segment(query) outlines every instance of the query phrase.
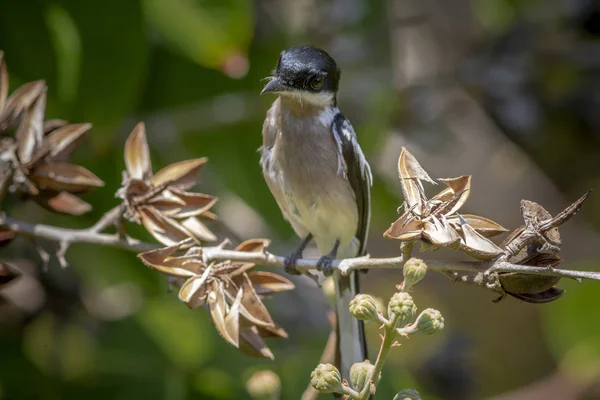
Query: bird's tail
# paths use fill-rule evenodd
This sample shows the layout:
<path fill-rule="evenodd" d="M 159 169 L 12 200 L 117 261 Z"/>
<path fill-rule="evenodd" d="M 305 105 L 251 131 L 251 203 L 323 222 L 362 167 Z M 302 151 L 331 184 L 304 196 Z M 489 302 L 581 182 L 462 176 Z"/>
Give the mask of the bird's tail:
<path fill-rule="evenodd" d="M 367 352 L 363 322 L 351 316 L 349 312 L 349 306 L 350 302 L 359 291 L 358 278 L 358 272 L 354 271 L 350 272 L 347 276 L 343 276 L 336 270 L 334 277 L 336 285 L 336 299 L 337 335 L 337 342 L 335 362 L 341 373 L 343 378 L 350 379 L 349 375 L 350 367 L 355 363 L 364 361 L 367 357 Z"/>

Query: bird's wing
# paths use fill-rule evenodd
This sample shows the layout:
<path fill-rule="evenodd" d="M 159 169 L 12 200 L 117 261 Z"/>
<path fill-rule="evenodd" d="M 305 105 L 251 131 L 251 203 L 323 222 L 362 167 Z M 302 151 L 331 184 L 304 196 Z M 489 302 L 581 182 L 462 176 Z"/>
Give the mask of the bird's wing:
<path fill-rule="evenodd" d="M 370 188 L 372 184 L 372 176 L 370 167 L 359 145 L 355 131 L 349 121 L 339 112 L 334 118 L 332 125 L 332 130 L 337 144 L 342 153 L 344 172 L 354 192 L 357 204 L 359 220 L 356 233 L 356 236 L 360 242 L 358 255 L 365 254 L 370 220 Z"/>

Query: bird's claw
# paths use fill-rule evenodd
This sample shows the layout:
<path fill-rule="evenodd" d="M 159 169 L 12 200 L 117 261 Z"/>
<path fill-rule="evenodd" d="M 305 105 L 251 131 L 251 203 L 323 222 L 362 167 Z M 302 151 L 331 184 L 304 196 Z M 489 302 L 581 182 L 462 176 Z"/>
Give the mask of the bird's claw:
<path fill-rule="evenodd" d="M 292 253 L 284 259 L 284 271 L 289 274 L 292 275 L 301 275 L 301 273 L 296 267 L 296 261 L 302 256 L 296 253 Z"/>
<path fill-rule="evenodd" d="M 330 276 L 333 274 L 334 270 L 333 265 L 334 257 L 330 255 L 325 255 L 320 258 L 317 263 L 317 269 L 322 272 L 325 276 Z"/>

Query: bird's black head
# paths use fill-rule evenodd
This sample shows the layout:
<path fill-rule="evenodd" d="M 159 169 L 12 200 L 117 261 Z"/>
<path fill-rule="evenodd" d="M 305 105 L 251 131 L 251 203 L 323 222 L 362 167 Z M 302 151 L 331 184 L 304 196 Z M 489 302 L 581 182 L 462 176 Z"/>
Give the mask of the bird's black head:
<path fill-rule="evenodd" d="M 312 46 L 301 46 L 287 49 L 282 52 L 275 70 L 261 93 L 276 93 L 296 97 L 300 101 L 304 101 L 317 105 L 327 105 L 334 104 L 340 77 L 340 71 L 332 57 L 324 51 Z"/>

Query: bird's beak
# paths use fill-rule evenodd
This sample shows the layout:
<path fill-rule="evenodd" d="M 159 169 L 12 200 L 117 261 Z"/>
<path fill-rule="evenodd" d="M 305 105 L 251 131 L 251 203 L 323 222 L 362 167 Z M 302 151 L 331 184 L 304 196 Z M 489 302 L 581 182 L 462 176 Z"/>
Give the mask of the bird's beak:
<path fill-rule="evenodd" d="M 263 89 L 260 94 L 282 92 L 287 90 L 287 86 L 279 77 L 275 77 L 267 83 Z"/>

